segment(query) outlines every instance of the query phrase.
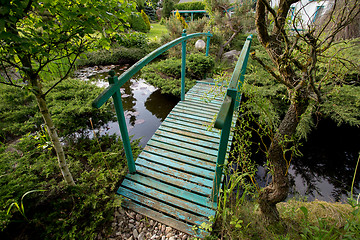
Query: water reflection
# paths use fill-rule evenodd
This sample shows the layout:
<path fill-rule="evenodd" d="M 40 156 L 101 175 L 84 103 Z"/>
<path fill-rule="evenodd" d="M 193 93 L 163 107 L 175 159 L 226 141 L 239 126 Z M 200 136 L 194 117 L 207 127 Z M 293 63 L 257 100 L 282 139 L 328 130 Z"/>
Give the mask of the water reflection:
<path fill-rule="evenodd" d="M 124 114 L 126 119 L 127 129 L 132 139 L 140 139 L 141 146 L 144 147 L 148 141 L 159 127 L 161 123 L 176 104 L 178 99 L 161 94 L 160 91 L 153 86 L 148 84 L 142 79 L 138 78 L 138 76 L 134 76 L 131 80 L 124 84 L 121 89 L 122 102 L 124 110 Z M 87 76 L 84 80 L 89 79 L 95 82 L 98 86 L 107 87 L 108 85 L 107 80 L 109 68 L 113 68 L 118 76 L 126 69 L 122 66 L 112 66 L 110 67 L 100 67 L 101 71 L 97 72 L 90 69 L 91 76 Z M 100 129 L 102 135 L 107 134 L 115 134 L 120 135 L 120 130 L 117 122 L 110 122 Z M 82 71 L 86 73 L 86 69 Z"/>
<path fill-rule="evenodd" d="M 289 174 L 291 187 L 289 197 L 298 196 L 302 197 L 306 196 L 308 200 L 312 200 L 317 199 L 327 201 L 341 201 L 345 202 L 350 195 L 351 185 L 356 165 L 360 150 L 358 139 L 360 139 L 360 129 L 353 127 L 337 127 L 334 123 L 324 120 L 319 123 L 317 128 L 311 133 L 307 142 L 306 141 L 300 149 L 304 156 L 292 160 Z M 271 177 L 263 167 L 258 167 L 258 177 L 262 187 L 271 181 Z M 359 169 L 355 182 L 354 194 L 360 193 L 360 172 Z M 263 166 L 264 161 L 258 159 L 258 165 Z"/>

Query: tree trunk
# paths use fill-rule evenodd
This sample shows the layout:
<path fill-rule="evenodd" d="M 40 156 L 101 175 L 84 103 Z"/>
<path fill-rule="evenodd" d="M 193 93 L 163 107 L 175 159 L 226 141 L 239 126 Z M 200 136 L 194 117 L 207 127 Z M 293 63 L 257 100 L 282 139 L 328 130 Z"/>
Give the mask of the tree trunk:
<path fill-rule="evenodd" d="M 61 172 L 66 183 L 72 186 L 75 186 L 75 183 L 73 179 L 72 175 L 69 170 L 67 165 L 64 151 L 59 139 L 56 128 L 55 128 L 45 100 L 41 85 L 38 79 L 32 79 L 31 82 L 33 86 L 37 90 L 33 92 L 35 93 L 37 103 L 43 118 L 48 130 L 49 135 L 58 158 L 58 164 L 60 168 Z"/>
<path fill-rule="evenodd" d="M 266 221 L 270 224 L 280 221 L 279 213 L 276 207 L 276 204 L 285 200 L 288 194 L 289 186 L 288 170 L 289 162 L 286 161 L 285 156 L 285 149 L 287 149 L 289 144 L 285 140 L 291 138 L 295 135 L 296 129 L 299 123 L 301 115 L 305 112 L 308 105 L 307 97 L 305 91 L 299 91 L 296 99 L 292 101 L 284 118 L 280 124 L 278 131 L 274 137 L 268 150 L 268 158 L 272 175 L 272 183 L 260 191 L 259 202 L 260 209 Z"/>

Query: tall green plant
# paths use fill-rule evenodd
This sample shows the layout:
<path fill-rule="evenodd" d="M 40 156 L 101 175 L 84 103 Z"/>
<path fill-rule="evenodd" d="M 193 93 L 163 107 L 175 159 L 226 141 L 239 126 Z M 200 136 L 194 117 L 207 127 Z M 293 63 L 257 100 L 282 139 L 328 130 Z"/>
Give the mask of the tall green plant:
<path fill-rule="evenodd" d="M 108 0 L 104 1 L 88 0 L 83 1 L 71 0 L 65 2 L 58 0 L 29 0 L 25 1 L 20 0 L 2 1 L 0 16 L 0 64 L 2 73 L 0 83 L 30 91 L 35 97 L 39 110 L 48 129 L 50 137 L 57 155 L 58 164 L 64 179 L 69 185 L 76 185 L 69 170 L 61 143 L 46 102 L 46 95 L 62 81 L 67 78 L 79 55 L 88 50 L 97 47 L 110 47 L 110 36 L 116 31 L 122 31 L 129 15 L 135 5 L 123 0 Z M 43 86 L 43 73 L 51 69 L 50 65 L 60 61 L 67 61 L 69 66 L 55 84 L 45 90 Z M 10 74 L 16 72 L 19 74 Z"/>

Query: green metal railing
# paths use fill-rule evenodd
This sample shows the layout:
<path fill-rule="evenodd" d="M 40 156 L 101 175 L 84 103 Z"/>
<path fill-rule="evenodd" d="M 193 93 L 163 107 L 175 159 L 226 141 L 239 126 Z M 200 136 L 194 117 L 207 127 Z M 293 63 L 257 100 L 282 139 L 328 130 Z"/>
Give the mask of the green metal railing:
<path fill-rule="evenodd" d="M 111 97 L 113 97 L 114 104 L 120 129 L 122 139 L 127 160 L 128 167 L 131 174 L 136 172 L 135 164 L 132 153 L 129 136 L 128 135 L 124 113 L 121 98 L 120 88 L 135 74 L 150 62 L 164 52 L 173 47 L 181 43 L 182 43 L 182 56 L 181 79 L 181 101 L 185 100 L 185 91 L 186 57 L 186 41 L 189 39 L 202 36 L 207 36 L 206 52 L 206 56 L 208 56 L 209 52 L 210 37 L 213 35 L 210 32 L 206 33 L 196 33 L 187 35 L 185 28 L 183 31 L 182 37 L 176 39 L 164 45 L 150 53 L 132 66 L 119 77 L 115 76 L 115 73 L 112 69 L 109 73 L 110 76 L 108 77 L 109 85 L 92 103 L 93 107 L 99 108 Z"/>
<path fill-rule="evenodd" d="M 223 102 L 214 125 L 214 127 L 221 130 L 220 144 L 219 147 L 215 172 L 212 193 L 212 201 L 217 202 L 218 195 L 223 171 L 223 168 L 227 150 L 229 137 L 231 128 L 233 115 L 234 111 L 238 111 L 238 109 L 241 99 L 241 90 L 244 80 L 244 76 L 246 69 L 252 39 L 252 35 L 249 35 L 243 47 L 227 89 L 226 95 Z"/>

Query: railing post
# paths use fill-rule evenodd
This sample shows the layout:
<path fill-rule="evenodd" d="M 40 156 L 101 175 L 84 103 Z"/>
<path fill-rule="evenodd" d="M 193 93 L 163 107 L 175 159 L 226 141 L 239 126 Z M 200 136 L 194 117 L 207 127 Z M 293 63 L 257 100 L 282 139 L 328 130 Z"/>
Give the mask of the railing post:
<path fill-rule="evenodd" d="M 249 46 L 247 47 L 245 56 L 240 75 L 239 80 L 237 86 L 238 93 L 237 94 L 235 105 L 235 111 L 238 111 L 239 106 L 241 99 L 241 93 L 240 91 L 242 87 L 244 82 L 245 74 L 247 66 L 247 62 L 248 62 L 249 55 L 252 39 L 252 35 L 249 35 L 246 40 L 247 43 L 247 41 L 249 42 Z M 245 43 L 244 46 L 245 48 Z"/>
<path fill-rule="evenodd" d="M 226 154 L 228 145 L 228 141 L 230 133 L 232 121 L 232 118 L 234 110 L 234 98 L 232 98 L 231 101 L 230 108 L 225 120 L 224 125 L 221 131 L 221 134 L 219 147 L 215 172 L 213 185 L 211 197 L 213 202 L 217 202 L 221 181 Z"/>
<path fill-rule="evenodd" d="M 130 141 L 128 134 L 125 118 L 122 104 L 121 95 L 120 91 L 118 90 L 112 95 L 115 108 L 120 129 L 121 135 L 122 140 L 128 165 L 129 171 L 132 174 L 136 172 L 135 164 L 132 153 Z M 117 76 L 115 76 L 115 71 L 111 70 L 109 73 L 110 76 L 108 78 L 109 84 L 117 84 L 118 80 Z"/>
<path fill-rule="evenodd" d="M 207 36 L 206 51 L 206 56 L 210 55 L 209 54 L 210 39 L 212 37 L 209 35 Z M 210 31 L 207 32 L 210 34 Z"/>
<path fill-rule="evenodd" d="M 185 84 L 186 66 L 186 40 L 185 40 L 183 41 L 182 42 L 182 56 L 181 73 L 181 101 L 185 100 Z M 183 29 L 182 37 L 183 36 L 184 38 L 187 34 L 186 33 L 186 29 Z"/>

